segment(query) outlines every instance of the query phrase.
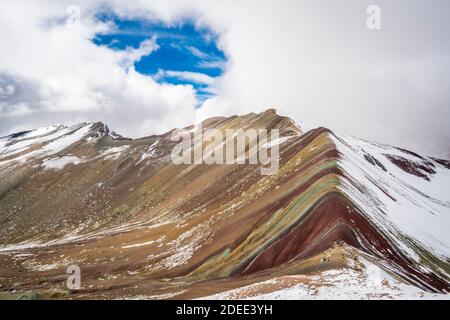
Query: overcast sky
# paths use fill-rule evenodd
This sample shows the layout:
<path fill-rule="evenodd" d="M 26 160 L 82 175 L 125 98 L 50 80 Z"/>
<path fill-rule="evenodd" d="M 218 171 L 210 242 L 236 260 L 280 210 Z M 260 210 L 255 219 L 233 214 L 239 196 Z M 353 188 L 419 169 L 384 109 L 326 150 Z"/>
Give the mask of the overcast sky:
<path fill-rule="evenodd" d="M 382 1 L 348 0 L 200 1 L 165 0 L 155 1 L 64 1 L 33 1 L 1 0 L 0 5 L 0 135 L 56 123 L 72 124 L 83 121 L 103 121 L 120 134 L 136 137 L 161 132 L 186 125 L 206 116 L 240 114 L 276 107 L 281 114 L 290 116 L 295 120 L 327 127 L 339 132 L 404 147 L 427 154 L 450 158 L 450 40 L 450 0 L 408 0 Z M 381 8 L 381 30 L 368 30 L 366 8 L 373 3 Z M 126 36 L 134 31 L 141 37 Z"/>

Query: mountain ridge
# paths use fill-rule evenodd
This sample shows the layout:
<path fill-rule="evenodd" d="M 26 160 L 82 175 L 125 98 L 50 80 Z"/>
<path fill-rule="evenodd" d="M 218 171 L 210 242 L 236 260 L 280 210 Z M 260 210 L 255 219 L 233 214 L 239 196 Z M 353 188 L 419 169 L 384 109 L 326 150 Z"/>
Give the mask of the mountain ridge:
<path fill-rule="evenodd" d="M 325 128 L 316 128 L 304 131 L 289 118 L 278 116 L 273 108 L 259 114 L 205 119 L 205 128 L 279 128 L 281 136 L 288 138 L 280 144 L 280 168 L 274 176 L 260 176 L 257 165 L 173 165 L 170 160 L 170 152 L 176 142 L 170 140 L 171 132 L 135 139 L 109 135 L 109 129 L 103 122 L 62 128 L 49 143 L 26 132 L 34 142 L 28 145 L 21 140 L 9 145 L 0 138 L 0 179 L 13 172 L 25 171 L 22 177 L 0 193 L 0 268 L 11 262 L 11 277 L 18 277 L 29 284 L 36 281 L 31 272 L 38 270 L 46 277 L 56 277 L 68 262 L 87 265 L 86 276 L 92 285 L 103 287 L 93 276 L 99 272 L 120 278 L 103 280 L 113 286 L 119 281 L 133 283 L 133 272 L 149 281 L 137 290 L 125 285 L 125 294 L 134 295 L 149 291 L 160 294 L 173 293 L 179 277 L 186 279 L 186 291 L 176 297 L 199 297 L 201 290 L 197 283 L 211 281 L 210 295 L 220 287 L 219 282 L 227 279 L 240 285 L 271 273 L 286 275 L 296 269 L 301 274 L 306 273 L 303 266 L 316 257 L 323 257 L 307 270 L 316 272 L 339 265 L 349 269 L 349 262 L 328 261 L 324 252 L 338 245 L 346 256 L 351 250 L 347 246 L 360 250 L 376 261 L 383 260 L 383 268 L 404 282 L 431 292 L 449 292 L 449 251 L 446 231 L 450 223 L 450 200 L 442 189 L 450 182 L 447 162 L 393 147 L 337 134 Z M 120 294 L 99 288 L 91 295 L 104 298 Z M 151 283 L 162 278 L 172 279 L 165 288 L 152 287 Z M 19 254 L 32 254 L 32 263 L 13 258 Z M 75 298 L 91 294 L 87 288 L 71 293 Z M 96 253 L 101 262 L 83 252 L 82 245 Z M 52 250 L 65 255 L 67 261 L 58 257 Z M 60 139 L 66 139 L 66 145 L 54 143 Z M 435 236 L 426 232 L 432 226 Z M 36 290 L 36 285 L 28 285 L 28 289 Z M 0 278 L 0 282 L 10 283 L 8 279 Z"/>

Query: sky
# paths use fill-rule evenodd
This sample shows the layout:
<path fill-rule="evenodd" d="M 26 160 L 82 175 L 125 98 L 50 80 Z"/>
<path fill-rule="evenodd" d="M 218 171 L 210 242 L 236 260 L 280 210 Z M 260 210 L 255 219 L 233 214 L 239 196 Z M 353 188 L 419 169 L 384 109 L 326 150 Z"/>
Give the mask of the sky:
<path fill-rule="evenodd" d="M 106 22 L 112 21 L 115 27 L 110 32 L 96 35 L 93 40 L 95 44 L 117 50 L 125 50 L 129 48 L 139 48 L 142 42 L 155 37 L 158 49 L 148 55 L 143 56 L 134 63 L 135 70 L 141 74 L 148 75 L 160 83 L 167 83 L 175 85 L 185 84 L 190 85 L 195 89 L 199 105 L 207 99 L 215 95 L 208 88 L 215 78 L 220 76 L 226 63 L 224 52 L 218 49 L 216 44 L 217 36 L 213 31 L 206 27 L 196 26 L 193 19 L 186 18 L 168 26 L 164 21 L 127 18 L 120 18 L 112 12 L 106 11 L 97 15 L 100 21 Z"/>
<path fill-rule="evenodd" d="M 136 137 L 165 132 L 175 127 L 183 127 L 210 116 L 241 114 L 261 111 L 271 107 L 299 122 L 327 127 L 337 132 L 402 147 L 428 155 L 450 158 L 450 43 L 447 38 L 450 27 L 450 2 L 446 0 L 341 0 L 251 0 L 243 1 L 195 0 L 100 0 L 21 1 L 1 0 L 0 5 L 0 135 L 57 123 L 70 124 L 85 121 L 103 121 L 113 130 L 125 136 Z M 366 26 L 368 5 L 378 5 L 381 13 L 381 30 L 369 30 Z"/>

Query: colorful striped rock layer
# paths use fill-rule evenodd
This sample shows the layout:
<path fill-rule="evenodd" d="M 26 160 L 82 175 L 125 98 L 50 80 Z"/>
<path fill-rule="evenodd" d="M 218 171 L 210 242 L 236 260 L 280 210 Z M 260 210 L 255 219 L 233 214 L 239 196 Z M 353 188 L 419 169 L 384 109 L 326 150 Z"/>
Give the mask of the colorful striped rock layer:
<path fill-rule="evenodd" d="M 409 151 L 338 134 L 323 128 L 306 129 L 271 109 L 259 114 L 212 118 L 202 122 L 202 129 L 279 129 L 280 136 L 275 142 L 279 148 L 279 168 L 273 175 L 261 175 L 260 164 L 175 164 L 170 157 L 176 142 L 171 140 L 172 132 L 132 140 L 113 133 L 103 123 L 83 123 L 72 127 L 52 126 L 0 138 L 0 298 L 115 299 L 120 298 L 167 299 L 224 298 L 312 299 L 317 298 L 450 298 L 450 162 L 423 156 Z M 81 270 L 80 287 L 67 287 L 67 267 L 77 265 Z"/>

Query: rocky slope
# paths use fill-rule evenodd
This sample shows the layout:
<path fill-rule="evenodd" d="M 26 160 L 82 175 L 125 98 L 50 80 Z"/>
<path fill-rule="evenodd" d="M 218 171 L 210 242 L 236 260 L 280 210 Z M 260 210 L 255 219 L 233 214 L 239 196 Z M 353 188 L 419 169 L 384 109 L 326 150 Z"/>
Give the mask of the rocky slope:
<path fill-rule="evenodd" d="M 450 162 L 419 155 L 413 152 L 337 134 L 323 128 L 305 129 L 271 109 L 259 114 L 209 119 L 203 122 L 203 129 L 279 129 L 280 165 L 275 175 L 260 175 L 260 165 L 242 165 L 173 164 L 170 154 L 176 142 L 170 140 L 172 132 L 133 140 L 113 133 L 102 123 L 85 123 L 70 127 L 59 125 L 11 135 L 0 139 L 0 283 L 1 297 L 110 298 L 261 298 L 376 298 L 429 297 L 448 298 L 450 290 Z M 77 264 L 81 269 L 81 289 L 69 290 L 66 286 L 66 267 Z M 367 277 L 371 270 L 376 276 Z"/>

